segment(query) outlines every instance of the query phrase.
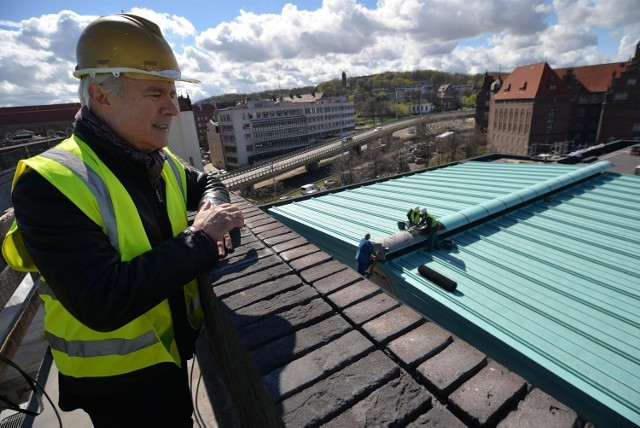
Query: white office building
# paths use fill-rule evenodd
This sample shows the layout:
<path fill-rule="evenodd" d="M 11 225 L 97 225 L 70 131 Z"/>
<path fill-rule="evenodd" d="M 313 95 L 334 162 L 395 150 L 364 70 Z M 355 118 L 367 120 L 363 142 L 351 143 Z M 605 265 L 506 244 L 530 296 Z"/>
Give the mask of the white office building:
<path fill-rule="evenodd" d="M 225 158 L 225 164 L 228 169 L 234 169 L 317 143 L 351 134 L 355 129 L 355 110 L 354 103 L 343 96 L 339 97 L 323 98 L 323 93 L 315 93 L 282 98 L 256 101 L 252 100 L 240 103 L 234 107 L 217 111 L 218 128 Z"/>

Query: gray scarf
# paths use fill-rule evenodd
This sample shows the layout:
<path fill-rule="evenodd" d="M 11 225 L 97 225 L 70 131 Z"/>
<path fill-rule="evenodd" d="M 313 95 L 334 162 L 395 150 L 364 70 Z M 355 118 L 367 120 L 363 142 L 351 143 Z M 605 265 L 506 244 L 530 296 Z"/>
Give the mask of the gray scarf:
<path fill-rule="evenodd" d="M 115 133 L 112 129 L 89 110 L 86 105 L 82 107 L 75 116 L 75 126 L 81 123 L 101 138 L 112 143 L 122 151 L 124 155 L 136 163 L 142 165 L 146 168 L 149 180 L 155 190 L 159 181 L 163 166 L 167 156 L 163 149 L 157 150 L 148 154 L 143 153 L 139 151 Z"/>

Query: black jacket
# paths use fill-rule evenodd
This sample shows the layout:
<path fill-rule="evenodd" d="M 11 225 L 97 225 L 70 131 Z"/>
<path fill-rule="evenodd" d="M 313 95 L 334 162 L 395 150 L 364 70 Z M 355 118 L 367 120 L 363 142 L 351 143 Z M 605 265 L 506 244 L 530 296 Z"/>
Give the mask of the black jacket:
<path fill-rule="evenodd" d="M 212 268 L 218 260 L 217 252 L 206 237 L 186 230 L 177 236 L 173 236 L 165 202 L 158 195 L 164 195 L 164 182 L 160 180 L 158 192 L 152 186 L 145 167 L 125 156 L 123 151 L 113 144 L 103 140 L 80 124 L 75 132 L 87 143 L 118 178 L 132 197 L 153 249 L 127 262 L 120 262 L 120 256 L 101 229 L 48 181 L 32 170 L 27 171 L 16 182 L 12 195 L 15 213 L 25 244 L 36 265 L 59 300 L 71 314 L 88 327 L 100 331 L 110 331 L 118 328 L 144 313 L 165 299 L 169 299 L 174 325 L 174 332 L 183 361 L 191 357 L 197 332 L 190 327 L 186 315 L 182 286 L 200 274 Z M 217 204 L 229 202 L 229 194 L 223 184 L 214 177 L 185 167 L 187 180 L 187 209 L 194 212 L 205 198 L 211 199 Z M 65 379 L 61 376 L 61 407 L 62 403 L 62 383 L 68 383 L 77 394 L 97 387 L 115 391 L 120 387 L 118 382 L 104 383 L 102 379 L 79 379 Z M 153 376 L 160 368 L 151 368 L 129 375 L 123 375 L 122 384 L 128 384 L 137 377 Z"/>

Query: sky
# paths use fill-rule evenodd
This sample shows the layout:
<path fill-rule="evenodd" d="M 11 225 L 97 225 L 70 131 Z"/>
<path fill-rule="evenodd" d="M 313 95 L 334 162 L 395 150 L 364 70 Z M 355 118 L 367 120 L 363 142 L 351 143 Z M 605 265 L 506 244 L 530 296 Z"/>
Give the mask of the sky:
<path fill-rule="evenodd" d="M 519 66 L 544 61 L 552 67 L 566 67 L 625 61 L 633 56 L 640 37 L 640 8 L 635 0 L 238 0 L 231 1 L 209 0 L 0 0 L 0 107 L 6 107 L 77 102 L 78 81 L 71 74 L 75 66 L 75 47 L 82 29 L 99 16 L 121 12 L 137 14 L 157 23 L 174 50 L 183 75 L 202 80 L 201 85 L 178 82 L 177 92 L 195 102 L 211 96 L 232 93 L 246 93 L 315 85 L 341 77 L 343 71 L 351 78 L 390 71 L 436 70 L 454 73 L 484 73 L 488 71 L 510 71 Z"/>

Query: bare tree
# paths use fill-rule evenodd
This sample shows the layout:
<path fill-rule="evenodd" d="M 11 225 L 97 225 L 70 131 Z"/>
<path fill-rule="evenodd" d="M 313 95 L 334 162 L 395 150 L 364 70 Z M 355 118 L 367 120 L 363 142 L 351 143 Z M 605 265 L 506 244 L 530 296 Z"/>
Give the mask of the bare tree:
<path fill-rule="evenodd" d="M 331 174 L 339 178 L 342 185 L 350 184 L 354 182 L 353 177 L 352 159 L 352 155 L 353 151 L 349 150 L 349 151 L 343 153 L 333 161 L 330 167 Z"/>
<path fill-rule="evenodd" d="M 365 117 L 370 117 L 375 125 L 376 106 L 377 102 L 375 97 L 367 97 L 360 105 L 361 114 Z"/>
<path fill-rule="evenodd" d="M 486 151 L 486 135 L 478 130 L 474 130 L 472 133 L 465 138 L 463 143 L 460 148 L 464 153 L 466 158 L 472 158 L 480 155 Z"/>

